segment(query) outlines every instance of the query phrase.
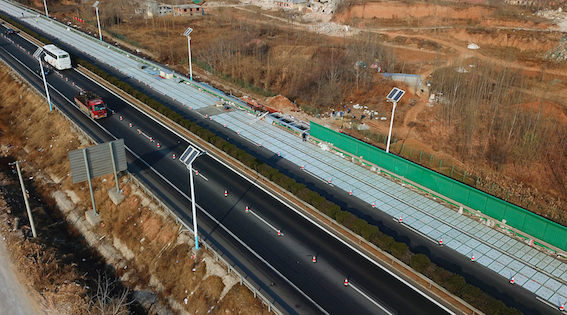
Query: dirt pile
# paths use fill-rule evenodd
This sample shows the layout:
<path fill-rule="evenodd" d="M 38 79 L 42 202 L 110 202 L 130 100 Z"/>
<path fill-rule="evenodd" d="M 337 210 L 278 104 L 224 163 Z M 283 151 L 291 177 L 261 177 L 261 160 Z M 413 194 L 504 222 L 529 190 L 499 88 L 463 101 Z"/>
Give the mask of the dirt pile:
<path fill-rule="evenodd" d="M 281 95 L 276 96 L 268 98 L 265 102 L 267 103 L 267 105 L 283 113 L 290 112 L 294 112 L 299 110 L 297 106 L 295 104 L 285 97 Z"/>

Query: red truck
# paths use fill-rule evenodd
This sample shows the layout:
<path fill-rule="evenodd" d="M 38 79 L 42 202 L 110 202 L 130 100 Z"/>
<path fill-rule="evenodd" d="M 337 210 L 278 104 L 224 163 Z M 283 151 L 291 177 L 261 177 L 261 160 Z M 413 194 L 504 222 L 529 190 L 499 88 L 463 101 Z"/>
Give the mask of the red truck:
<path fill-rule="evenodd" d="M 86 92 L 82 92 L 74 98 L 74 100 L 81 110 L 87 115 L 93 119 L 98 119 L 107 117 L 107 109 L 101 97 L 93 92 L 87 91 Z"/>

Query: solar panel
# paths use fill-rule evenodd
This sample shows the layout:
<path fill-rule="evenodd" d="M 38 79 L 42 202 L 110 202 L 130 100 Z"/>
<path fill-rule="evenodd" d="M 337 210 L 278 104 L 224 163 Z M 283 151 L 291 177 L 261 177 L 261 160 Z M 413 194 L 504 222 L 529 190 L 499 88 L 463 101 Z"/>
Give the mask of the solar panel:
<path fill-rule="evenodd" d="M 389 94 L 388 93 L 387 99 L 393 102 L 398 102 L 405 93 L 405 91 L 394 87 Z"/>
<path fill-rule="evenodd" d="M 33 56 L 34 58 L 39 60 L 40 56 L 43 51 L 43 48 L 42 47 L 38 47 L 36 51 L 34 52 Z"/>
<path fill-rule="evenodd" d="M 181 156 L 180 160 L 183 164 L 188 165 L 192 163 L 196 158 L 200 152 L 196 149 L 191 146 L 189 146 Z"/>
<path fill-rule="evenodd" d="M 392 90 L 387 97 L 387 99 L 391 99 L 389 100 L 393 99 L 394 95 L 396 94 L 397 90 L 395 87 L 393 90 L 392 88 Z"/>
<path fill-rule="evenodd" d="M 187 28 L 183 34 L 185 36 L 189 36 L 190 34 L 193 30 L 190 26 L 189 28 Z"/>

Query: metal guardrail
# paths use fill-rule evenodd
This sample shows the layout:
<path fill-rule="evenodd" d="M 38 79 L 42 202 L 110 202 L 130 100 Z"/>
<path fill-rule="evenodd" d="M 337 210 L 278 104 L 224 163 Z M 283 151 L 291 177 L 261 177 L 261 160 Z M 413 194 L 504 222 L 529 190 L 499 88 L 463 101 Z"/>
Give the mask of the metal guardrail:
<path fill-rule="evenodd" d="M 417 276 L 429 284 L 429 288 L 433 287 L 457 300 L 461 304 L 469 309 L 473 314 L 484 314 L 466 302 L 454 296 L 443 288 L 428 278 L 416 272 L 411 268 L 393 256 L 385 252 L 359 235 L 350 230 L 311 206 L 302 202 L 312 211 L 316 212 L 327 220 L 330 224 L 338 227 L 344 232 L 357 239 L 360 245 L 363 242 L 392 261 L 392 266 L 398 265 Z M 210 245 L 205 242 L 201 242 L 204 248 L 214 253 L 215 261 L 221 261 L 227 268 L 228 273 L 234 273 L 240 280 L 240 284 L 245 286 L 253 292 L 255 298 L 259 297 L 263 304 L 267 306 L 269 311 L 279 315 L 284 315 L 284 313 L 275 307 L 275 305 L 266 297 L 244 276 L 238 271 L 214 249 Z M 192 229 L 170 209 L 170 207 L 157 196 L 152 190 L 148 188 L 132 173 L 125 171 L 131 180 L 157 203 L 167 214 L 175 219 L 176 223 L 183 225 L 189 233 L 193 233 Z M 73 32 L 84 37 L 94 41 L 128 57 L 152 67 L 159 68 L 158 66 L 132 55 L 106 43 L 100 43 L 100 41 L 72 28 L 68 28 Z M 64 113 L 55 106 L 54 107 L 67 121 L 71 122 L 72 128 L 83 135 L 93 143 L 98 144 L 92 137 L 85 132 L 71 119 Z M 196 84 L 187 81 L 187 82 L 203 91 L 227 101 L 233 103 L 230 99 L 222 97 L 215 93 L 207 90 Z M 64 27 L 68 27 L 60 22 L 50 20 Z M 281 191 L 285 191 L 273 182 Z M 251 111 L 247 106 L 244 110 Z M 243 107 L 239 104 L 234 104 L 241 107 Z M 38 91 L 39 95 L 43 95 Z M 265 182 L 268 179 L 264 178 Z"/>
<path fill-rule="evenodd" d="M 102 42 L 98 39 L 75 29 L 74 27 L 66 25 L 56 20 L 47 18 L 41 13 L 39 13 L 41 18 L 47 19 L 51 22 L 71 31 L 76 34 L 123 55 L 145 65 L 158 69 L 164 68 L 160 65 L 139 57 L 129 52 L 123 50 L 103 41 Z M 204 86 L 196 83 L 188 78 L 181 75 L 170 69 L 173 73 L 174 77 L 182 80 L 202 92 L 204 92 L 214 96 L 235 106 L 242 110 L 254 113 L 254 111 L 247 106 L 239 103 L 234 99 L 225 95 L 222 95 L 208 89 Z M 10 3 L 13 5 L 20 7 L 20 9 L 30 11 L 30 9 L 19 4 Z M 36 14 L 39 12 L 31 11 Z"/>
<path fill-rule="evenodd" d="M 200 244 L 207 250 L 213 253 L 216 261 L 221 262 L 227 267 L 227 273 L 234 273 L 237 278 L 239 278 L 240 285 L 245 285 L 254 294 L 254 298 L 260 298 L 263 304 L 267 306 L 269 311 L 279 315 L 284 315 L 272 302 L 257 289 L 255 285 L 248 280 L 232 265 L 219 254 L 217 250 L 213 249 L 208 243 L 200 240 Z M 186 230 L 194 235 L 194 232 L 190 226 L 176 215 L 165 202 L 162 201 L 152 190 L 147 188 L 136 176 L 129 172 L 128 173 L 129 179 L 133 180 L 135 185 L 143 190 L 145 194 L 149 195 L 153 201 L 157 202 L 158 206 L 162 208 L 170 216 L 174 218 L 178 224 L 181 224 Z"/>
<path fill-rule="evenodd" d="M 272 312 L 277 315 L 286 315 L 277 308 L 271 300 L 259 291 L 254 284 L 247 279 L 245 275 L 238 271 L 235 266 L 232 265 L 219 254 L 218 250 L 213 249 L 208 243 L 200 241 L 201 245 L 207 250 L 213 253 L 216 261 L 221 262 L 226 266 L 228 274 L 233 273 L 239 280 L 240 284 L 246 286 L 253 294 L 255 298 L 259 298 L 263 304 L 267 306 L 269 312 Z M 193 234 L 193 230 L 189 226 L 189 225 L 177 216 L 166 203 L 161 200 L 152 190 L 148 188 L 133 174 L 128 171 L 125 172 L 138 188 L 142 189 L 144 193 L 148 195 L 151 199 L 157 203 L 158 207 L 162 208 L 167 214 L 175 219 L 176 223 L 183 225 L 187 230 L 189 232 Z M 99 144 L 95 139 L 81 128 L 78 124 L 59 108 L 54 104 L 53 108 L 67 121 L 70 123 L 72 130 L 84 137 L 93 144 Z M 39 90 L 28 82 L 29 87 L 46 100 L 47 100 L 40 90 Z M 16 70 L 12 69 L 22 80 L 27 82 L 25 78 L 18 74 Z M 4 63 L 7 67 L 11 67 L 0 59 L 0 62 Z"/>

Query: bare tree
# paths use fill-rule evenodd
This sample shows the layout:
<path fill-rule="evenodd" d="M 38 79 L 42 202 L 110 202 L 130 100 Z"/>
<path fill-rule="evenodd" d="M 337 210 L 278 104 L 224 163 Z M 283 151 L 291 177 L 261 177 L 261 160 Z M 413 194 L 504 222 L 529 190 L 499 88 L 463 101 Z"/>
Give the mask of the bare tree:
<path fill-rule="evenodd" d="M 121 290 L 117 289 L 118 279 L 112 279 L 105 273 L 101 275 L 99 272 L 98 276 L 96 293 L 91 298 L 91 306 L 89 312 L 94 315 L 126 315 L 130 313 L 128 307 L 132 302 L 128 302 L 129 289 L 125 288 Z"/>

